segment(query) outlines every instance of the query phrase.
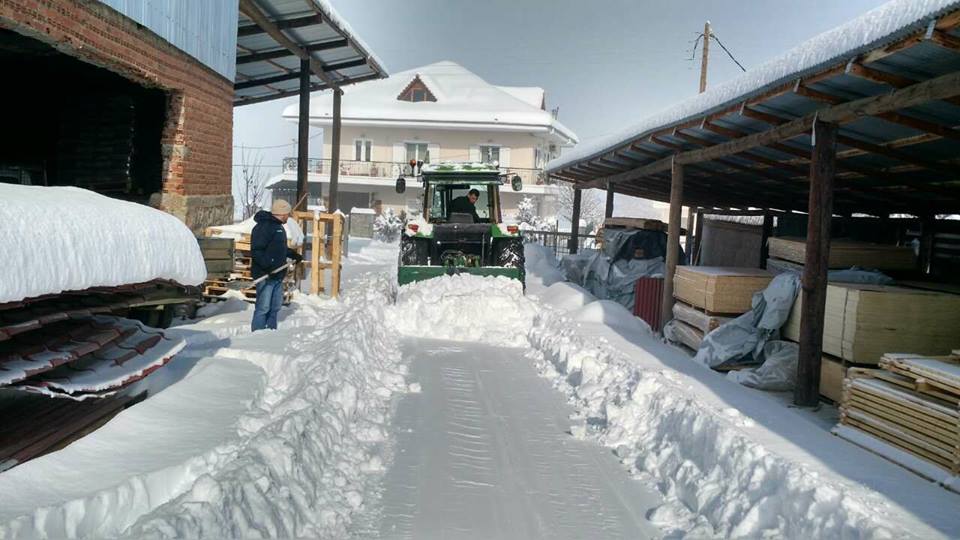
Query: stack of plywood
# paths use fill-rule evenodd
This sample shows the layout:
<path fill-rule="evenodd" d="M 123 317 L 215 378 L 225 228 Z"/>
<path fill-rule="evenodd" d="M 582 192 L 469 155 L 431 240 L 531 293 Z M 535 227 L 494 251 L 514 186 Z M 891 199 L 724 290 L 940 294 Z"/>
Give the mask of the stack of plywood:
<path fill-rule="evenodd" d="M 960 296 L 932 291 L 880 285 L 830 283 L 827 288 L 822 351 L 851 362 L 875 365 L 883 354 L 889 351 L 916 351 L 920 354 L 947 354 L 956 345 L 960 319 Z M 799 338 L 802 297 L 798 296 L 790 317 L 782 329 L 783 336 L 796 342 Z"/>
<path fill-rule="evenodd" d="M 736 316 L 750 310 L 753 294 L 766 288 L 774 275 L 766 271 L 752 268 L 678 266 L 674 280 L 674 298 L 680 301 L 674 304 L 673 313 L 674 318 L 673 329 L 674 339 L 694 350 L 698 349 L 705 335 Z"/>
<path fill-rule="evenodd" d="M 866 439 L 862 435 L 852 436 L 850 429 L 866 434 L 874 439 L 868 448 L 896 460 L 900 453 L 884 451 L 889 446 L 940 467 L 951 475 L 957 475 L 960 470 L 960 369 L 960 355 L 933 357 L 909 354 L 885 354 L 880 362 L 881 369 L 850 369 L 844 384 L 843 403 L 841 410 L 841 425 L 834 432 L 861 445 Z M 919 472 L 924 472 L 907 460 L 900 463 Z"/>
<path fill-rule="evenodd" d="M 701 309 L 710 314 L 740 314 L 750 310 L 752 297 L 754 293 L 765 289 L 773 277 L 772 273 L 762 269 L 730 267 L 709 267 L 677 266 L 674 282 L 674 297 L 690 305 Z"/>
<path fill-rule="evenodd" d="M 917 265 L 913 249 L 908 247 L 833 239 L 830 244 L 829 268 L 848 268 L 854 266 L 887 270 L 914 270 Z M 768 239 L 769 254 L 771 258 L 783 260 L 801 264 L 805 263 L 806 240 L 801 238 L 779 237 L 773 237 Z"/>

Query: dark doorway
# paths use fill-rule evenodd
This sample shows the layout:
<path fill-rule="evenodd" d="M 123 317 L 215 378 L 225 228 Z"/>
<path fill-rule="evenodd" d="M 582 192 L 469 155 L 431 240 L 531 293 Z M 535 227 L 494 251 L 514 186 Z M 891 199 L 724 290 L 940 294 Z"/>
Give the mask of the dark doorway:
<path fill-rule="evenodd" d="M 6 104 L 0 136 L 0 182 L 25 184 L 78 186 L 114 197 L 146 203 L 151 194 L 162 190 L 162 163 L 161 140 L 167 108 L 167 94 L 161 90 L 140 85 L 112 72 L 69 56 L 40 41 L 0 28 L 0 69 L 6 76 L 0 86 L 0 102 Z"/>

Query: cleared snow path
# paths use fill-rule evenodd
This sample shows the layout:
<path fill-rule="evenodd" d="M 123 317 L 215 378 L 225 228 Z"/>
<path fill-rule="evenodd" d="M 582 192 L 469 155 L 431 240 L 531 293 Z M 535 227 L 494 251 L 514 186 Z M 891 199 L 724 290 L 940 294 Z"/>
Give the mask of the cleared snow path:
<path fill-rule="evenodd" d="M 644 519 L 647 512 L 661 503 L 659 495 L 625 474 L 613 454 L 590 441 L 578 440 L 570 435 L 572 409 L 523 356 L 523 349 L 496 348 L 472 343 L 410 339 L 402 346 L 410 367 L 410 379 L 422 389 L 401 398 L 393 423 L 396 444 L 394 460 L 385 478 L 380 521 L 369 534 L 384 538 L 643 538 L 659 536 L 659 530 Z"/>

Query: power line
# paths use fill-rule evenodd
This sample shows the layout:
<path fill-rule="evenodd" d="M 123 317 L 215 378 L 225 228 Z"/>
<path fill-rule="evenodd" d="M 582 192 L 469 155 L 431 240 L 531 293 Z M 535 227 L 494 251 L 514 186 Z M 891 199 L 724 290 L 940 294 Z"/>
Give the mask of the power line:
<path fill-rule="evenodd" d="M 743 72 L 747 71 L 745 67 L 738 61 L 713 32 L 711 32 L 712 37 L 713 37 L 724 51 L 736 64 Z"/>
<path fill-rule="evenodd" d="M 263 146 L 234 145 L 233 146 L 234 149 L 240 148 L 241 149 L 248 149 L 255 150 L 272 149 L 281 148 L 289 146 L 293 146 L 297 144 L 296 140 L 292 140 L 291 142 L 283 144 Z M 311 140 L 321 135 L 322 135 L 322 131 L 307 138 Z"/>

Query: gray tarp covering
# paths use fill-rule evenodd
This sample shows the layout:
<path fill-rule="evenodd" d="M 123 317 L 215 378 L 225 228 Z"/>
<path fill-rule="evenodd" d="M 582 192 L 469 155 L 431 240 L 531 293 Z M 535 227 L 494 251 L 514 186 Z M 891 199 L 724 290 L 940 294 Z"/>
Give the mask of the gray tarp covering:
<path fill-rule="evenodd" d="M 779 341 L 779 330 L 787 320 L 800 287 L 800 277 L 798 273 L 786 272 L 776 276 L 765 290 L 755 293 L 752 300 L 752 310 L 719 327 L 705 336 L 695 359 L 713 368 L 735 365 L 761 365 L 757 368 L 728 374 L 729 377 L 745 385 L 768 390 L 790 390 L 795 382 L 798 346 L 791 342 Z M 834 282 L 886 284 L 894 281 L 883 273 L 854 269 L 829 271 L 828 280 Z"/>
<path fill-rule="evenodd" d="M 632 311 L 634 307 L 636 281 L 642 277 L 663 276 L 665 267 L 663 257 L 666 247 L 666 235 L 660 231 L 632 230 L 604 230 L 603 251 L 587 250 L 577 254 L 565 256 L 562 261 L 563 268 L 568 280 L 579 285 L 601 300 L 612 300 Z"/>

